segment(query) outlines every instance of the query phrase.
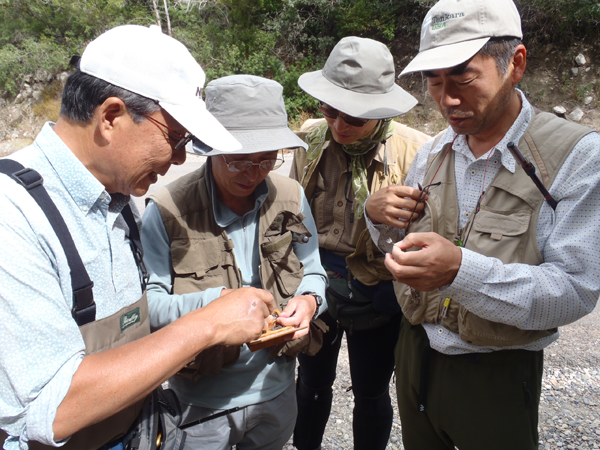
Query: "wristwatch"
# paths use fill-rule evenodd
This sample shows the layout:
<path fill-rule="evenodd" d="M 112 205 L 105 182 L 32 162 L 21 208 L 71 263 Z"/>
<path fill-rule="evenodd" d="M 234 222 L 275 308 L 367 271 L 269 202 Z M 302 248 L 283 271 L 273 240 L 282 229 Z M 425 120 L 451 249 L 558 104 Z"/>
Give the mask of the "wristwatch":
<path fill-rule="evenodd" d="M 317 306 L 315 313 L 312 319 L 313 320 L 314 320 L 318 317 L 319 313 L 319 309 L 323 304 L 323 299 L 321 296 L 314 292 L 306 292 L 301 295 L 310 295 L 314 297 L 316 302 Z"/>

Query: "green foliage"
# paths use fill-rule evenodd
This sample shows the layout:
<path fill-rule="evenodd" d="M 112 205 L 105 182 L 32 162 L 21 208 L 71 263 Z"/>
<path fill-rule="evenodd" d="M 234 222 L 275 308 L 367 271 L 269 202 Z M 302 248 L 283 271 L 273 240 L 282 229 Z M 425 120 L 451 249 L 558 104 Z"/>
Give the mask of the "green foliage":
<path fill-rule="evenodd" d="M 593 42 L 598 40 L 600 36 L 599 30 L 600 22 L 600 3 L 595 0 L 515 0 L 522 17 L 523 30 L 526 42 L 530 46 L 550 43 L 561 46 L 568 46 L 580 40 L 587 39 Z"/>
<path fill-rule="evenodd" d="M 206 71 L 207 81 L 230 74 L 247 73 L 275 79 L 283 85 L 288 113 L 291 118 L 298 118 L 303 113 L 316 111 L 317 101 L 302 92 L 297 85 L 297 79 L 303 73 L 321 68 L 334 45 L 343 37 L 353 35 L 377 39 L 394 48 L 411 48 L 418 44 L 421 22 L 434 0 L 167 0 L 173 36 L 185 44 Z M 109 28 L 126 23 L 146 25 L 157 22 L 151 0 L 0 0 L 0 88 L 14 94 L 18 91 L 24 74 L 33 73 L 42 68 L 52 72 L 64 70 L 70 54 L 81 52 L 87 42 Z M 559 46 L 583 39 L 598 42 L 600 25 L 600 5 L 597 0 L 515 0 L 523 18 L 523 27 L 528 47 L 550 43 Z M 157 0 L 163 28 L 166 32 L 166 16 L 162 0 Z"/>
<path fill-rule="evenodd" d="M 44 38 L 37 40 L 31 38 L 23 40 L 18 48 L 10 43 L 0 49 L 0 89 L 4 89 L 14 95 L 18 92 L 22 78 L 24 74 L 32 74 L 41 69 L 47 70 L 52 73 L 58 70 L 63 70 L 66 68 L 70 53 L 68 47 L 61 46 L 49 39 Z"/>

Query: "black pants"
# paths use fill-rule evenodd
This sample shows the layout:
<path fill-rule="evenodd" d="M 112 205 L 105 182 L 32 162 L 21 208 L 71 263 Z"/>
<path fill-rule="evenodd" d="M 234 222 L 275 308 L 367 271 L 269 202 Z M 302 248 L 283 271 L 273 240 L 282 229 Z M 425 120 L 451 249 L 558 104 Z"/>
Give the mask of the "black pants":
<path fill-rule="evenodd" d="M 375 329 L 363 331 L 338 330 L 337 322 L 326 312 L 320 316 L 331 328 L 324 336 L 324 345 L 317 355 L 309 357 L 301 353 L 298 358 L 300 366 L 297 387 L 298 417 L 294 432 L 294 445 L 300 450 L 319 450 L 331 407 L 332 397 L 332 386 L 336 377 L 337 362 L 343 332 L 346 332 L 353 392 L 355 399 L 355 405 L 353 413 L 353 426 L 354 446 L 356 450 L 385 450 L 390 434 L 393 416 L 389 392 L 389 384 L 394 368 L 394 349 L 397 341 L 402 313 L 394 314 L 389 323 Z"/>
<path fill-rule="evenodd" d="M 462 450 L 533 450 L 538 448 L 538 413 L 543 367 L 543 351 L 509 350 L 461 355 L 447 355 L 431 350 L 426 332 L 421 325 L 413 326 L 404 318 L 398 343 L 397 354 L 396 384 L 404 447 L 408 450 L 453 450 L 456 446 Z"/>

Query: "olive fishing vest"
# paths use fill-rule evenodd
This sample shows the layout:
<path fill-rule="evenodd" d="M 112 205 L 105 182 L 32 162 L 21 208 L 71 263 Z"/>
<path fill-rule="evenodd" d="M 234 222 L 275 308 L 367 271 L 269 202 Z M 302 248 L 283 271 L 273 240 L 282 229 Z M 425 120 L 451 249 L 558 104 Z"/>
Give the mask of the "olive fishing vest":
<path fill-rule="evenodd" d="M 156 203 L 170 241 L 173 272 L 173 294 L 185 294 L 222 286 L 231 289 L 242 288 L 242 277 L 233 253 L 234 245 L 223 228 L 217 224 L 207 184 L 208 179 L 205 175 L 206 164 L 199 169 L 177 180 L 150 197 Z M 270 193 L 259 210 L 258 242 L 260 247 L 260 265 L 259 270 L 262 288 L 274 295 L 278 308 L 282 309 L 294 295 L 304 276 L 304 267 L 292 249 L 293 234 L 311 236 L 303 223 L 304 215 L 300 212 L 302 199 L 301 188 L 296 181 L 273 173 L 265 178 Z"/>
<path fill-rule="evenodd" d="M 423 135 L 399 123 L 395 123 L 394 133 L 387 139 L 386 144 L 377 143 L 376 156 L 372 163 L 375 167 L 370 188 L 370 194 L 390 185 L 396 184 L 403 185 L 412 161 L 418 150 L 425 141 L 419 142 Z M 346 257 L 346 262 L 349 270 L 355 278 L 365 285 L 373 286 L 382 281 L 388 281 L 394 278 L 385 266 L 384 261 L 384 256 L 373 242 L 366 226 L 359 237 L 354 252 Z M 295 154 L 295 164 L 298 170 L 299 180 L 307 198 L 311 199 L 316 187 L 318 176 L 317 168 L 326 149 L 338 146 L 340 152 L 344 152 L 338 143 L 331 139 L 323 144 L 321 151 L 312 160 L 308 160 L 307 153 L 304 149 L 298 149 Z M 308 127 L 303 126 L 301 131 L 310 132 L 326 121 L 323 119 L 311 121 Z M 311 148 L 316 147 L 320 142 L 307 142 Z"/>
<path fill-rule="evenodd" d="M 143 295 L 138 301 L 103 319 L 95 320 L 95 304 L 92 291 L 92 283 L 78 253 L 64 220 L 43 186 L 43 181 L 39 173 L 30 169 L 25 169 L 19 164 L 11 160 L 3 160 L 2 171 L 23 185 L 39 204 L 56 233 L 65 251 L 70 267 L 74 297 L 73 304 L 73 317 L 78 325 L 85 344 L 85 354 L 90 355 L 121 346 L 151 334 L 145 285 L 143 287 Z M 62 448 L 66 450 L 96 450 L 102 446 L 124 435 L 135 421 L 146 400 L 143 399 L 100 422 L 76 432 Z M 130 230 L 129 238 L 136 263 L 141 267 L 142 250 L 137 225 L 130 209 L 126 205 L 122 214 Z M 55 448 L 31 440 L 28 444 L 30 450 L 47 450 Z M 4 443 L 7 435 L 0 430 L 0 444 Z M 141 269 L 144 274 L 142 284 L 145 284 L 145 269 Z"/>
<path fill-rule="evenodd" d="M 429 184 L 438 166 L 439 170 L 434 182 L 441 182 L 440 186 L 431 189 L 422 215 L 410 226 L 410 232 L 434 232 L 453 242 L 465 240 L 465 231 L 471 229 L 465 248 L 483 255 L 497 258 L 505 264 L 516 263 L 537 265 L 544 262 L 537 244 L 536 227 L 539 214 L 544 198 L 533 182 L 518 165 L 514 174 L 502 166 L 483 195 L 479 212 L 471 215 L 469 221 L 462 231 L 458 229 L 459 210 L 455 172 L 455 153 L 451 148 L 444 160 L 445 153 L 452 144 L 448 143 L 438 152 L 429 156 L 426 166 L 434 168 L 426 174 L 423 185 Z M 438 289 L 429 292 L 417 291 L 404 284 L 394 282 L 395 290 L 404 315 L 413 325 L 424 323 L 440 324 L 452 332 L 459 334 L 462 340 L 471 344 L 483 346 L 522 346 L 556 333 L 558 329 L 540 330 L 523 330 L 510 325 L 490 321 L 477 316 L 450 298 L 449 310 L 443 317 L 442 312 L 446 298 Z M 560 119 L 550 113 L 534 113 L 531 123 L 518 144 L 525 157 L 533 163 L 545 186 L 550 187 L 562 165 L 574 147 L 584 136 L 593 131 L 589 128 Z"/>

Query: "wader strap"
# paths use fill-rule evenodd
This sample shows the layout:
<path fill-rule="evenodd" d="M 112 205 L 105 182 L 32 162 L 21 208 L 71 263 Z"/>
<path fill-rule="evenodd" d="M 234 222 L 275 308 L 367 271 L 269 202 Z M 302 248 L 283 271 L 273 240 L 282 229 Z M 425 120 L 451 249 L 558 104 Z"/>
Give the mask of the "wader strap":
<path fill-rule="evenodd" d="M 72 315 L 79 327 L 95 320 L 96 308 L 92 293 L 93 284 L 85 268 L 65 222 L 43 185 L 43 178 L 38 172 L 30 168 L 26 168 L 16 161 L 3 158 L 0 162 L 0 172 L 12 178 L 26 189 L 38 204 L 48 219 L 62 246 L 67 258 L 71 273 L 71 282 L 73 294 L 73 300 Z"/>

